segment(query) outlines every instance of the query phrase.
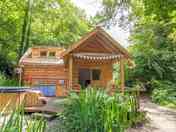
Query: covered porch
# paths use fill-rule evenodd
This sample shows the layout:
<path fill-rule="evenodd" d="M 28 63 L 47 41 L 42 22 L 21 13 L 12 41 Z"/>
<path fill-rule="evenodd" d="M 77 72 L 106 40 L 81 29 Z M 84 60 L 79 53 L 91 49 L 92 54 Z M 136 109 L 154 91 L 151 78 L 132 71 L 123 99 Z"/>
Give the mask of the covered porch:
<path fill-rule="evenodd" d="M 124 62 L 123 57 L 119 55 L 109 54 L 103 54 L 99 53 L 99 54 L 90 53 L 88 54 L 84 53 L 74 54 L 69 58 L 69 72 L 70 70 L 72 74 L 73 75 L 69 74 L 69 87 L 70 89 L 74 89 L 75 86 L 79 85 L 83 88 L 85 88 L 89 86 L 96 87 L 106 88 L 113 79 L 113 64 L 119 64 L 120 66 L 120 71 L 119 69 L 120 77 L 120 81 L 121 85 L 117 87 L 120 87 L 122 91 L 124 91 L 125 85 L 124 66 Z"/>

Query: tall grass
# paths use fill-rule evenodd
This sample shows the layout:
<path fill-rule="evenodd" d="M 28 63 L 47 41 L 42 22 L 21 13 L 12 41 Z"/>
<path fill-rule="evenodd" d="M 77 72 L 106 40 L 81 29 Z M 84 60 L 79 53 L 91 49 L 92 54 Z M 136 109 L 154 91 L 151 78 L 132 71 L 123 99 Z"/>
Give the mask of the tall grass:
<path fill-rule="evenodd" d="M 134 96 L 127 94 L 129 95 L 123 95 L 119 93 L 114 95 L 115 96 L 110 96 L 103 91 L 99 90 L 95 90 L 92 88 L 93 89 L 89 89 L 82 91 L 81 91 L 79 95 L 75 94 L 74 93 L 70 95 L 68 104 L 66 104 L 64 113 L 63 114 L 63 124 L 65 127 L 65 131 L 72 132 L 124 132 L 125 128 L 129 127 L 130 126 L 136 122 L 138 117 L 140 114 L 137 110 L 137 106 L 136 99 Z"/>
<path fill-rule="evenodd" d="M 42 119 L 30 119 L 25 116 L 23 108 L 18 108 L 18 109 L 14 111 L 9 115 L 5 115 L 5 117 L 3 113 L 0 113 L 0 119 L 3 120 L 2 124 L 0 124 L 0 132 L 44 132 L 46 127 L 46 122 Z"/>

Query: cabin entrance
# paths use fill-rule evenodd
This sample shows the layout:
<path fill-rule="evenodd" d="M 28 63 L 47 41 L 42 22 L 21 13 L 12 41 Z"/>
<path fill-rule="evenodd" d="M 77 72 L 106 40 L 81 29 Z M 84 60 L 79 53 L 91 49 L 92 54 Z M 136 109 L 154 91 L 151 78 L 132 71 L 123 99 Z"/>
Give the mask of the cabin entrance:
<path fill-rule="evenodd" d="M 81 87 L 85 88 L 89 85 L 91 84 L 91 70 L 89 69 L 88 69 L 83 68 L 79 69 L 79 83 L 81 86 Z"/>

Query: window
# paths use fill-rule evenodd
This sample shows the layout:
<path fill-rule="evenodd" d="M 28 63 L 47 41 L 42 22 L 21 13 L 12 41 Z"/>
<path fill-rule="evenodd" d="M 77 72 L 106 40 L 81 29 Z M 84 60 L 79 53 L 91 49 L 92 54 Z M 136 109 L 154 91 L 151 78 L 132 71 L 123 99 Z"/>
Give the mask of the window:
<path fill-rule="evenodd" d="M 40 57 L 47 57 L 47 51 L 41 51 L 40 53 Z"/>
<path fill-rule="evenodd" d="M 49 52 L 49 57 L 55 57 L 56 53 L 57 52 Z"/>
<path fill-rule="evenodd" d="M 99 69 L 93 69 L 92 72 L 92 80 L 100 80 L 100 76 L 101 72 Z"/>

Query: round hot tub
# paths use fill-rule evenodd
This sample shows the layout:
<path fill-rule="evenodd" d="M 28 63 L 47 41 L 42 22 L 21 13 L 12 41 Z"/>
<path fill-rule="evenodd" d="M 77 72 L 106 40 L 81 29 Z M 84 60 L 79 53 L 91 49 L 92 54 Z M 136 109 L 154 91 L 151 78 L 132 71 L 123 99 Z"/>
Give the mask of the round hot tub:
<path fill-rule="evenodd" d="M 40 106 L 44 104 L 40 101 L 40 98 L 42 95 L 40 91 L 34 90 L 28 87 L 0 87 L 0 111 L 4 110 L 7 111 L 11 110 L 23 104 L 26 107 Z"/>

